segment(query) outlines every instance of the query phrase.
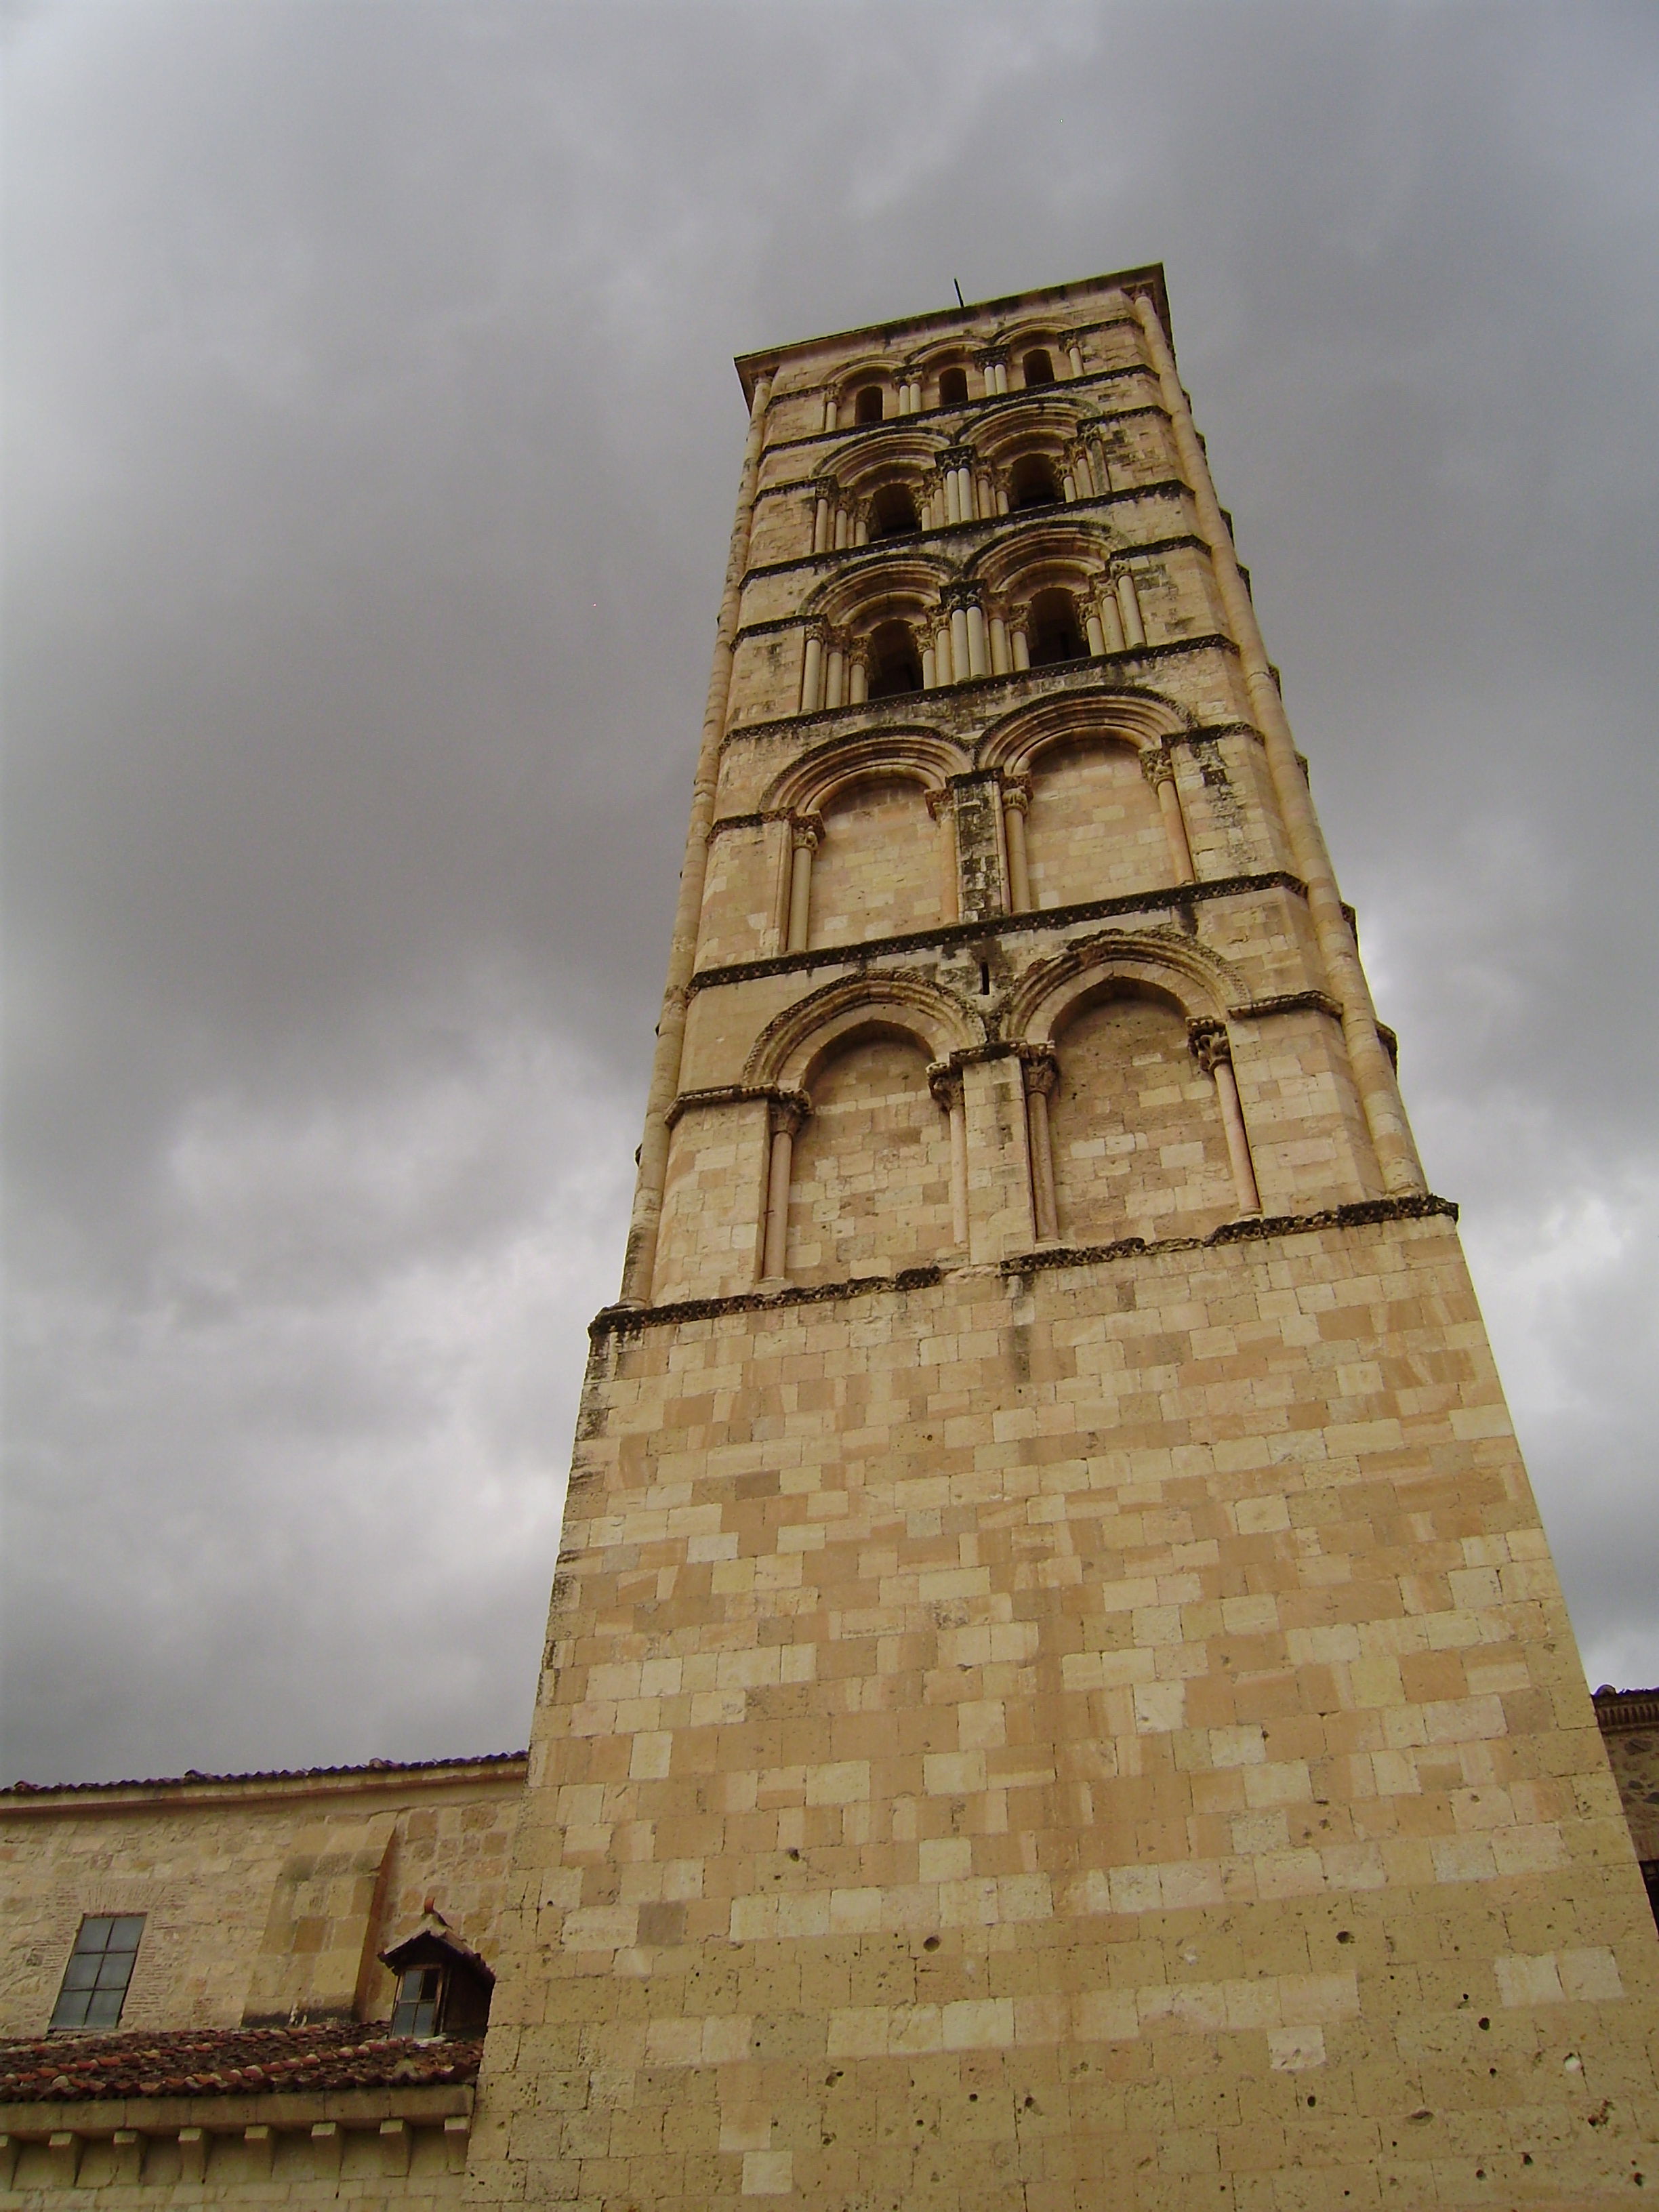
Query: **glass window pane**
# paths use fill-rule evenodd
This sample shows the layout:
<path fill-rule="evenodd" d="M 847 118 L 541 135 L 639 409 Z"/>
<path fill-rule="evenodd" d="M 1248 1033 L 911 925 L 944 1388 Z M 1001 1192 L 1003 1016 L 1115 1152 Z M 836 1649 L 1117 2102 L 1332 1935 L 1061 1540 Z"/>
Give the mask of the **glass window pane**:
<path fill-rule="evenodd" d="M 59 1997 L 50 2024 L 53 2029 L 78 2027 L 84 2025 L 89 1992 L 65 1990 Z"/>
<path fill-rule="evenodd" d="M 99 1990 L 89 1994 L 85 2023 L 89 2027 L 112 2027 L 118 2023 L 125 1994 L 125 1988 L 113 1990 Z"/>
<path fill-rule="evenodd" d="M 426 2002 L 414 2008 L 415 2018 L 410 2032 L 415 2037 L 430 2037 L 434 2032 L 436 2007 L 434 2002 Z"/>
<path fill-rule="evenodd" d="M 67 1965 L 62 1986 L 64 1991 L 91 1988 L 95 1984 L 102 1962 L 100 1956 L 72 1955 Z"/>
<path fill-rule="evenodd" d="M 110 1950 L 137 1951 L 144 1924 L 144 1916 L 129 1916 L 115 1918 L 111 1923 L 111 1932 L 106 1947 Z"/>
<path fill-rule="evenodd" d="M 88 1917 L 83 1921 L 74 1947 L 78 1953 L 97 1953 L 106 1949 L 114 1922 L 111 1917 Z"/>
<path fill-rule="evenodd" d="M 106 1954 L 98 1966 L 96 1986 L 101 1990 L 125 1990 L 131 1978 L 134 1954 L 131 1953 Z"/>

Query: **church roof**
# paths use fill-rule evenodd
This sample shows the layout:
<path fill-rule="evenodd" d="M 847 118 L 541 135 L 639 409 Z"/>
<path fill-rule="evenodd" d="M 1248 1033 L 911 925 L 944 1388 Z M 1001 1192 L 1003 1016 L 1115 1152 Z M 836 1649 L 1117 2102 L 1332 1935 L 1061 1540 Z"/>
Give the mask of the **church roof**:
<path fill-rule="evenodd" d="M 349 2022 L 295 2027 L 195 2030 L 160 2033 L 149 2030 L 0 2042 L 0 2103 L 73 2102 L 123 2099 L 350 2090 L 471 2082 L 477 2076 L 483 2047 L 481 2036 L 420 2041 L 389 2034 L 385 2025 Z"/>
<path fill-rule="evenodd" d="M 44 1797 L 95 1798 L 120 1792 L 147 1792 L 333 1782 L 394 1782 L 403 1777 L 439 1778 L 447 1772 L 459 1775 L 482 1769 L 505 1769 L 525 1766 L 529 1753 L 523 1750 L 455 1758 L 409 1761 L 375 1759 L 362 1764 L 222 1773 L 190 1770 L 181 1776 L 77 1783 L 39 1783 L 21 1779 L 0 1791 L 0 1808 L 9 1799 Z"/>

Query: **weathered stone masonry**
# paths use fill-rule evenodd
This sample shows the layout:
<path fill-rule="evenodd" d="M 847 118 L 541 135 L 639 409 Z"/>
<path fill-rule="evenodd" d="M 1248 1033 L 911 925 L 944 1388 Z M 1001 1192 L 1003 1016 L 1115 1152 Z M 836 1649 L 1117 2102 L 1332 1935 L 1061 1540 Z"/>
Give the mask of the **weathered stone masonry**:
<path fill-rule="evenodd" d="M 739 363 L 750 416 L 621 1302 L 597 1322 L 469 2172 L 472 2200 L 686 2209 L 770 2196 L 835 2209 L 1595 2205 L 1659 2183 L 1653 2062 L 1659 1947 L 1449 1207 L 1427 1194 L 1352 934 L 1171 352 L 1161 271 L 1146 270 L 757 355 Z"/>

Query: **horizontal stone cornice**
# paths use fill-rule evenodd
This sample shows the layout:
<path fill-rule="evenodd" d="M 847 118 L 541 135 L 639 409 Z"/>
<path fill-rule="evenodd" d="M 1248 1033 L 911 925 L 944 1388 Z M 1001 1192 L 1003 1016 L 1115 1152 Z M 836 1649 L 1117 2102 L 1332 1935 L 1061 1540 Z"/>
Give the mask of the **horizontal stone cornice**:
<path fill-rule="evenodd" d="M 908 951 L 972 945 L 1003 936 L 1066 928 L 1080 923 L 1143 913 L 1168 913 L 1213 900 L 1255 896 L 1275 889 L 1306 899 L 1306 884 L 1288 871 L 1274 870 L 1048 908 L 1012 913 L 836 946 L 814 948 L 697 970 L 689 981 L 688 994 L 782 974 L 811 972 L 826 967 L 866 968 L 874 962 Z"/>
<path fill-rule="evenodd" d="M 1080 1268 L 1251 1243 L 1279 1241 L 1301 1235 L 1440 1218 L 1456 1223 L 1457 1204 L 1431 1194 L 1348 1202 L 1299 1214 L 1249 1217 L 1225 1223 L 1205 1237 L 1146 1240 L 1133 1237 L 1101 1246 L 1054 1245 L 1017 1254 L 988 1267 L 930 1265 L 902 1270 L 893 1274 L 668 1303 L 653 1307 L 606 1307 L 589 1323 L 591 1338 L 635 1335 L 648 1328 L 741 1314 L 757 1313 L 933 1288 L 955 1277 L 994 1273 L 1010 1279 L 1055 1269 Z"/>
<path fill-rule="evenodd" d="M 331 2122 L 349 2130 L 376 2128 L 387 2118 L 428 2125 L 472 2113 L 476 2093 L 474 2082 L 467 2081 L 334 2091 L 307 2090 L 92 2100 L 44 2100 L 26 2103 L 0 2103 L 0 2131 L 21 2141 L 42 2141 L 66 2129 L 89 2142 L 129 2129 L 154 2138 L 192 2127 L 214 2135 L 239 2135 L 249 2126 L 264 2126 L 287 2133 Z"/>
<path fill-rule="evenodd" d="M 857 717 L 872 718 L 878 730 L 886 719 L 911 720 L 925 709 L 924 702 L 993 702 L 1000 713 L 1000 700 L 1024 695 L 1033 698 L 1047 697 L 1075 687 L 1070 680 L 1081 673 L 1097 684 L 1101 669 L 1132 678 L 1137 669 L 1186 657 L 1219 652 L 1237 661 L 1240 655 L 1236 642 L 1221 633 L 1203 634 L 1048 665 L 1039 671 L 1016 671 L 939 686 L 931 690 L 903 692 L 882 699 L 732 724 L 722 738 L 722 748 L 739 740 L 793 728 L 814 732 L 834 728 Z M 800 617 L 757 627 L 757 630 L 798 627 Z M 1241 723 L 1228 727 L 1249 728 Z"/>

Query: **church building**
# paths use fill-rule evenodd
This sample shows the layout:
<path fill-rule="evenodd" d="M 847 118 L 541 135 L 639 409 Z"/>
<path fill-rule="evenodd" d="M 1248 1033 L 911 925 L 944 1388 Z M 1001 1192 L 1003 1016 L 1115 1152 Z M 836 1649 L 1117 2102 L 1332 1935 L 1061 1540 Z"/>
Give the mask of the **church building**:
<path fill-rule="evenodd" d="M 537 2204 L 586 2212 L 731 2212 L 757 2198 L 818 2212 L 1332 2212 L 1475 2204 L 1576 2212 L 1659 2191 L 1659 1936 L 1643 1880 L 1659 1865 L 1659 1694 L 1589 1693 L 1447 1201 L 1428 1189 L 1309 786 L 1174 356 L 1163 270 L 1152 266 L 753 353 L 737 363 L 750 414 L 620 1297 L 595 1320 L 528 1759 L 0 1793 L 0 1881 L 11 1932 L 0 1989 L 0 2206 Z"/>

